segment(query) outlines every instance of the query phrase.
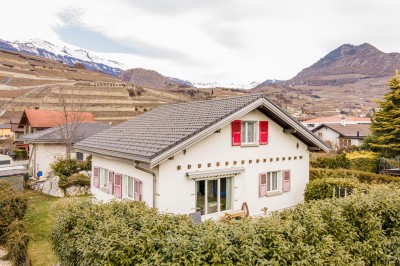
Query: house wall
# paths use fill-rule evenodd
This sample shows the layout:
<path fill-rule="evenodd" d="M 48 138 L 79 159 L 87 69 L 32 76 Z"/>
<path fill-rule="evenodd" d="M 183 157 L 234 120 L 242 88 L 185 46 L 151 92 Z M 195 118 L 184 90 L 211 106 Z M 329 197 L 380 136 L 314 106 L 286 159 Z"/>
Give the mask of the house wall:
<path fill-rule="evenodd" d="M 0 137 L 12 137 L 13 135 L 12 130 L 11 132 L 11 128 L 0 128 Z"/>
<path fill-rule="evenodd" d="M 139 170 L 134 167 L 133 161 L 130 163 L 122 161 L 99 157 L 94 155 L 92 158 L 92 174 L 93 172 L 93 167 L 100 167 L 120 174 L 134 177 L 142 182 L 142 200 L 146 202 L 149 206 L 153 206 L 153 175 Z M 97 200 L 105 202 L 112 200 L 114 196 L 108 193 L 108 188 L 103 187 L 97 188 L 93 186 L 93 180 L 91 183 L 91 192 Z M 123 185 L 126 186 L 126 184 Z"/>
<path fill-rule="evenodd" d="M 58 156 L 65 156 L 66 152 L 65 145 L 61 144 L 35 143 L 37 144 L 29 144 L 30 157 L 32 158 L 30 166 L 29 166 L 32 170 L 33 175 L 37 178 L 38 171 L 42 171 L 43 175 L 40 179 L 45 179 L 52 170 L 50 164 L 53 163 Z M 76 160 L 76 152 L 73 148 L 71 151 L 71 158 Z M 84 154 L 84 158 L 85 160 L 89 154 Z M 33 148 L 33 145 L 35 145 L 36 149 Z"/>
<path fill-rule="evenodd" d="M 257 215 L 263 213 L 263 207 L 271 211 L 293 206 L 303 200 L 303 194 L 309 175 L 309 154 L 306 145 L 290 134 L 284 134 L 282 127 L 267 118 L 260 112 L 256 110 L 243 116 L 240 120 L 256 121 L 265 120 L 269 121 L 269 144 L 252 147 L 238 146 L 232 146 L 231 124 L 222 128 L 220 133 L 214 133 L 203 140 L 186 149 L 186 154 L 180 153 L 175 156 L 173 160 L 168 160 L 160 164 L 159 168 L 158 189 L 159 187 L 158 206 L 160 210 L 176 213 L 188 214 L 196 211 L 195 204 L 195 181 L 187 179 L 186 172 L 223 169 L 234 167 L 245 167 L 245 172 L 234 177 L 233 209 L 240 209 L 243 202 L 247 202 L 251 215 Z M 259 174 L 264 172 L 286 170 L 291 169 L 291 191 L 279 195 L 264 197 L 259 197 Z M 206 166 L 211 162 L 211 167 Z M 187 169 L 190 164 L 192 169 Z M 177 170 L 179 165 L 182 170 Z M 262 159 L 267 159 L 266 163 Z M 216 166 L 219 161 L 220 166 Z M 236 161 L 237 165 L 232 164 Z M 229 165 L 225 166 L 227 161 Z"/>
<path fill-rule="evenodd" d="M 323 127 L 313 133 L 317 136 L 318 136 L 318 133 L 322 133 L 322 135 L 321 139 L 328 143 L 332 145 L 332 149 L 336 149 L 339 148 L 340 145 L 339 140 L 340 135 L 336 132 L 328 128 L 324 127 Z"/>

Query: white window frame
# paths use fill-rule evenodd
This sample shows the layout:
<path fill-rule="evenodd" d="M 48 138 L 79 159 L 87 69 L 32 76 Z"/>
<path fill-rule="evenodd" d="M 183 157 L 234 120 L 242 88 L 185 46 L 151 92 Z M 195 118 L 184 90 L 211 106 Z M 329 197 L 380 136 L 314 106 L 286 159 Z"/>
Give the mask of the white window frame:
<path fill-rule="evenodd" d="M 271 171 L 266 173 L 267 175 L 267 187 L 266 192 L 267 190 L 267 196 L 275 195 L 277 194 L 281 194 L 283 189 L 282 186 L 283 181 L 282 178 L 282 171 L 280 170 L 276 171 Z M 273 174 L 276 173 L 276 189 L 272 189 L 273 179 L 274 178 Z"/>
<path fill-rule="evenodd" d="M 259 129 L 258 122 L 256 121 L 241 121 L 242 132 L 241 133 L 241 144 L 244 145 L 253 145 L 258 144 L 258 140 L 257 138 Z M 248 132 L 249 124 L 253 124 L 254 126 L 254 133 L 253 137 L 254 141 L 253 142 L 249 142 L 248 139 Z"/>
<path fill-rule="evenodd" d="M 134 200 L 134 191 L 135 193 L 134 186 L 134 180 L 135 178 L 131 176 L 125 175 L 123 175 L 123 193 L 122 198 L 133 200 Z M 131 188 L 132 186 L 132 195 L 130 198 L 129 193 L 129 179 L 133 180 L 132 181 Z"/>
<path fill-rule="evenodd" d="M 100 188 L 108 188 L 108 169 L 102 168 L 100 168 Z"/>

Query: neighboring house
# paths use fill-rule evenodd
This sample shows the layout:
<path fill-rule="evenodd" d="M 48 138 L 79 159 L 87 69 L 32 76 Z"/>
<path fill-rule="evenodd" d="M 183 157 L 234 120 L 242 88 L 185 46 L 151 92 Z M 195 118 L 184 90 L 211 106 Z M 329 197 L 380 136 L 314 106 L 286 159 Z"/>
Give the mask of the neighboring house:
<path fill-rule="evenodd" d="M 35 177 L 44 178 L 50 173 L 51 169 L 50 164 L 54 162 L 55 158 L 59 156 L 66 156 L 66 147 L 65 143 L 75 143 L 88 137 L 98 133 L 106 129 L 111 127 L 111 125 L 98 123 L 94 122 L 95 123 L 75 123 L 51 128 L 31 134 L 24 135 L 21 139 L 29 144 L 30 156 L 30 165 L 29 165 L 33 172 Z M 88 155 L 71 149 L 71 158 L 75 158 L 79 160 L 84 160 Z"/>
<path fill-rule="evenodd" d="M 200 213 L 203 219 L 216 219 L 224 213 L 241 209 L 243 202 L 247 203 L 251 215 L 262 214 L 265 207 L 270 211 L 291 207 L 302 201 L 305 187 L 309 179 L 309 150 L 329 151 L 329 147 L 293 118 L 260 94 L 217 100 L 165 105 L 95 135 L 75 144 L 76 149 L 92 154 L 93 173 L 91 191 L 98 200 L 107 201 L 115 198 L 144 201 L 149 205 L 163 211 L 181 214 Z"/>
<path fill-rule="evenodd" d="M 342 116 L 334 116 L 330 117 L 318 117 L 310 120 L 302 121 L 301 123 L 307 127 L 308 129 L 312 130 L 319 126 L 323 124 L 327 125 L 334 124 L 350 125 L 355 124 L 371 124 L 371 119 L 366 117 L 343 116 Z"/>
<path fill-rule="evenodd" d="M 24 175 L 28 175 L 28 171 L 26 167 L 22 165 L 16 165 L 11 157 L 6 155 L 0 155 L 0 180 L 4 180 L 10 183 L 11 183 L 12 187 L 17 190 L 23 190 Z"/>
<path fill-rule="evenodd" d="M 9 138 L 13 136 L 13 134 L 11 130 L 11 124 L 0 124 L 0 139 L 5 139 Z"/>
<path fill-rule="evenodd" d="M 371 134 L 370 128 L 370 124 L 351 124 L 347 125 L 337 124 L 323 124 L 312 130 L 314 134 L 325 141 L 331 148 L 336 150 L 341 148 L 353 146 L 360 146 L 362 143 L 365 137 Z"/>
<path fill-rule="evenodd" d="M 26 109 L 23 113 L 19 123 L 18 127 L 23 129 L 23 133 L 26 134 L 34 133 L 38 131 L 46 129 L 71 123 L 80 122 L 95 122 L 95 119 L 92 113 L 88 112 L 64 112 L 56 110 L 46 110 L 30 109 Z"/>

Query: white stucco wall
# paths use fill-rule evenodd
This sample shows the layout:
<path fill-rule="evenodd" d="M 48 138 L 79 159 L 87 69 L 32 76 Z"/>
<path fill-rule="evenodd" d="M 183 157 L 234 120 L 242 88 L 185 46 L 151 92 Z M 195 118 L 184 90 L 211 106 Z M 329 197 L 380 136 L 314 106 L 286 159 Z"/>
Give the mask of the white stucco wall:
<path fill-rule="evenodd" d="M 97 166 L 123 175 L 127 175 L 142 181 L 142 200 L 146 202 L 150 207 L 153 206 L 153 176 L 150 174 L 137 169 L 134 167 L 133 162 L 129 163 L 129 162 L 120 161 L 116 159 L 104 158 L 96 156 L 92 156 L 92 174 L 93 172 L 93 167 Z M 103 187 L 97 188 L 93 186 L 93 179 L 91 184 L 91 193 L 95 196 L 97 200 L 105 202 L 114 199 L 114 195 L 108 194 L 108 189 Z"/>
<path fill-rule="evenodd" d="M 340 144 L 339 143 L 339 137 L 340 135 L 336 132 L 328 128 L 324 127 L 323 127 L 313 133 L 317 136 L 318 136 L 318 133 L 322 133 L 322 135 L 321 139 L 328 143 L 332 144 L 332 148 L 335 149 L 339 148 Z"/>
<path fill-rule="evenodd" d="M 159 186 L 158 206 L 159 210 L 186 214 L 195 212 L 195 181 L 189 180 L 186 176 L 187 172 L 223 169 L 234 167 L 245 167 L 245 172 L 234 177 L 234 209 L 240 209 L 243 202 L 247 202 L 251 215 L 261 214 L 264 207 L 271 211 L 293 206 L 303 200 L 303 195 L 309 174 L 309 154 L 306 145 L 290 134 L 284 134 L 282 127 L 266 117 L 260 112 L 255 110 L 243 116 L 240 120 L 255 121 L 269 120 L 269 145 L 260 145 L 255 147 L 231 146 L 231 125 L 225 126 L 220 133 L 215 133 L 187 149 L 185 154 L 181 152 L 175 156 L 173 160 L 168 160 L 159 165 Z M 276 171 L 291 170 L 291 191 L 280 195 L 259 198 L 259 174 L 263 172 Z M 237 161 L 237 165 L 233 165 L 233 161 Z M 207 167 L 207 163 L 211 163 L 211 167 Z M 181 170 L 177 170 L 178 165 L 181 166 Z M 264 164 L 263 159 L 268 159 Z M 200 163 L 202 168 L 197 168 Z M 192 169 L 187 169 L 190 164 Z M 285 157 L 284 162 L 281 157 Z M 228 167 L 224 164 L 228 162 Z M 241 164 L 242 159 L 245 163 Z M 215 165 L 219 162 L 220 166 Z"/>
<path fill-rule="evenodd" d="M 53 163 L 56 158 L 60 156 L 65 156 L 66 154 L 65 145 L 61 144 L 36 143 L 36 151 L 33 147 L 33 143 L 29 145 L 30 156 L 32 157 L 30 168 L 36 171 L 32 174 L 36 177 L 38 171 L 42 171 L 43 175 L 41 179 L 45 178 L 52 170 L 50 164 Z M 76 152 L 73 148 L 71 151 L 71 158 L 76 159 Z M 86 159 L 89 154 L 84 154 L 84 159 Z"/>

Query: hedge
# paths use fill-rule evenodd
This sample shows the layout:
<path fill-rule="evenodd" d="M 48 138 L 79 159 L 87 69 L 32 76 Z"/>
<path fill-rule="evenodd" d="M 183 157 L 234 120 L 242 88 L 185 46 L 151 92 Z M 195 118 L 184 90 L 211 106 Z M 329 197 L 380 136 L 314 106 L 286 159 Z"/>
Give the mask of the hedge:
<path fill-rule="evenodd" d="M 0 181 L 0 244 L 4 244 L 8 251 L 8 253 L 5 257 L 13 262 L 14 265 L 25 265 L 28 257 L 27 252 L 27 246 L 30 238 L 27 234 L 23 221 L 27 208 L 27 201 L 21 193 L 14 190 L 11 187 L 6 181 Z"/>
<path fill-rule="evenodd" d="M 320 157 L 318 157 L 315 161 L 311 161 L 310 164 L 311 167 L 318 168 L 339 169 L 350 169 L 350 165 L 351 165 L 350 161 L 347 157 L 346 153 L 342 153 L 332 158 Z"/>
<path fill-rule="evenodd" d="M 340 188 L 346 189 L 346 193 L 348 191 L 350 192 L 355 190 L 370 189 L 368 185 L 364 183 L 360 183 L 357 179 L 353 178 L 323 178 L 321 179 L 317 179 L 312 181 L 308 183 L 305 190 L 304 197 L 305 201 L 316 200 L 331 198 L 334 196 L 334 189 L 337 188 L 335 192 L 335 196 L 338 197 L 338 193 L 337 189 Z"/>
<path fill-rule="evenodd" d="M 372 184 L 384 183 L 382 184 L 393 183 L 400 184 L 400 178 L 394 176 L 379 174 L 372 173 L 360 171 L 341 169 L 332 169 L 314 168 L 310 168 L 309 173 L 309 177 L 310 181 L 317 179 L 324 178 L 352 178 L 356 179 L 360 182 L 363 182 Z"/>
<path fill-rule="evenodd" d="M 51 234 L 52 244 L 61 265 L 241 265 L 400 265 L 400 191 L 392 187 L 377 185 L 372 188 L 367 195 L 355 194 L 339 200 L 329 199 L 309 202 L 281 212 L 273 212 L 269 217 L 251 218 L 225 223 L 217 223 L 209 221 L 196 225 L 188 216 L 162 213 L 147 207 L 144 203 L 127 201 L 98 204 L 89 202 L 71 203 L 58 211 L 59 215 Z"/>
<path fill-rule="evenodd" d="M 28 158 L 28 152 L 24 149 L 14 149 L 14 153 L 16 154 L 16 159 L 19 160 L 27 160 Z"/>

